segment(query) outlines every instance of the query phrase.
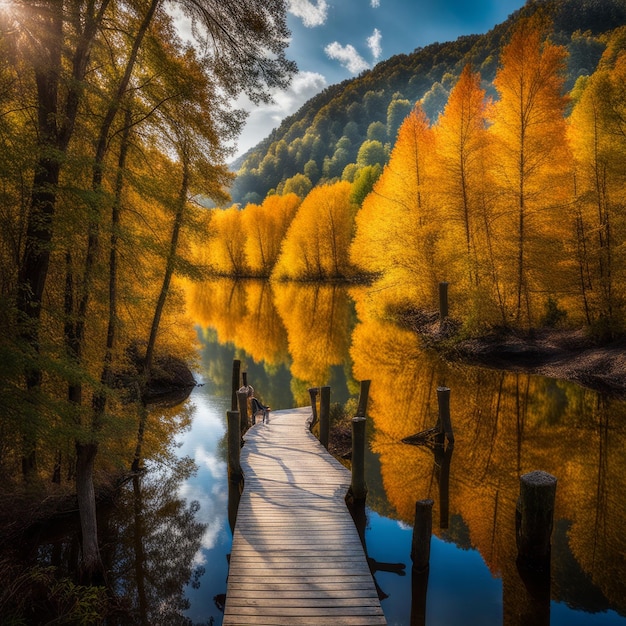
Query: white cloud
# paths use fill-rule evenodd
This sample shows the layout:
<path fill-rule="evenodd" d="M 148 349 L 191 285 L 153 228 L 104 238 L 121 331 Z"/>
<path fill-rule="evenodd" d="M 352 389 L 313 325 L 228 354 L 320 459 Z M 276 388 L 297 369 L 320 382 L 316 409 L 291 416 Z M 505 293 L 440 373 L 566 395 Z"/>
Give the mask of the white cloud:
<path fill-rule="evenodd" d="M 343 46 L 336 41 L 325 46 L 325 51 L 328 57 L 332 59 L 337 60 L 352 73 L 355 74 L 370 68 L 370 65 L 364 60 L 353 46 L 349 44 L 345 46 Z"/>
<path fill-rule="evenodd" d="M 254 105 L 248 100 L 243 98 L 237 103 L 238 108 L 243 108 L 249 112 L 246 124 L 237 142 L 237 155 L 242 154 L 267 137 L 272 129 L 279 125 L 282 120 L 296 111 L 307 101 L 322 90 L 328 84 L 325 78 L 321 73 L 311 72 L 299 72 L 293 79 L 290 85 L 286 90 L 272 92 L 274 102 L 260 105 Z"/>
<path fill-rule="evenodd" d="M 380 31 L 376 27 L 373 33 L 367 40 L 367 44 L 371 51 L 374 59 L 376 62 L 380 57 L 382 52 L 382 48 L 381 44 L 382 36 Z"/>
<path fill-rule="evenodd" d="M 379 8 L 380 6 L 380 0 L 371 0 L 371 7 L 374 8 Z"/>
<path fill-rule="evenodd" d="M 304 25 L 309 28 L 322 25 L 326 22 L 328 11 L 328 5 L 326 0 L 317 0 L 315 3 L 310 0 L 288 0 L 288 12 L 301 19 Z"/>

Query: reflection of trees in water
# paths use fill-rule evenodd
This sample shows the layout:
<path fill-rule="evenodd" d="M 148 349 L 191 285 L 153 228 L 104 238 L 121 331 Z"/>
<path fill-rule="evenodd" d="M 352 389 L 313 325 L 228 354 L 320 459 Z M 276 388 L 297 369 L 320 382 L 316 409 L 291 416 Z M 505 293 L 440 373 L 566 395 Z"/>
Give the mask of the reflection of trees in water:
<path fill-rule="evenodd" d="M 343 364 L 347 355 L 352 325 L 352 306 L 345 290 L 337 285 L 310 285 L 302 286 L 289 283 L 277 285 L 275 289 L 275 300 L 277 308 L 287 332 L 292 376 L 306 382 L 308 386 L 320 386 L 328 380 L 330 366 Z"/>
<path fill-rule="evenodd" d="M 111 618 L 110 624 L 191 625 L 191 621 L 182 614 L 189 608 L 189 602 L 185 596 L 185 585 L 196 584 L 203 568 L 194 567 L 194 559 L 200 548 L 205 526 L 195 520 L 200 505 L 196 502 L 188 503 L 177 495 L 182 482 L 191 476 L 196 467 L 190 459 L 183 459 L 172 466 L 153 470 L 135 477 L 123 491 L 113 511 L 109 525 L 109 544 L 105 550 L 112 591 L 118 599 L 119 613 Z"/>
<path fill-rule="evenodd" d="M 370 446 L 379 459 L 385 494 L 397 517 L 411 525 L 416 501 L 427 497 L 435 500 L 434 519 L 440 516 L 439 469 L 429 449 L 400 443 L 401 439 L 434 425 L 436 417 L 436 387 L 444 383 L 451 388 L 451 408 L 455 439 L 455 450 L 449 484 L 450 527 L 442 537 L 479 550 L 494 575 L 501 575 L 511 597 L 520 597 L 510 584 L 518 579 L 514 522 L 520 475 L 539 468 L 558 477 L 555 531 L 563 533 L 565 519 L 569 528 L 553 553 L 553 595 L 563 592 L 565 597 L 589 598 L 589 607 L 598 608 L 598 588 L 605 597 L 604 606 L 626 613 L 626 539 L 623 532 L 626 504 L 622 496 L 626 486 L 626 407 L 623 402 L 611 401 L 573 384 L 516 373 L 447 364 L 422 349 L 413 334 L 362 313 L 366 308 L 362 302 L 359 310 L 361 322 L 353 332 L 351 352 L 356 379 L 372 379 L 369 414 L 373 423 Z M 370 483 L 369 506 L 383 498 L 375 494 Z"/>
<path fill-rule="evenodd" d="M 223 344 L 229 344 L 230 354 L 248 361 L 241 366 L 251 374 L 250 382 L 261 391 L 267 403 L 276 406 L 304 405 L 309 402 L 308 391 L 309 387 L 333 384 L 334 393 L 348 384 L 356 393 L 356 388 L 350 381 L 350 362 L 348 350 L 352 329 L 355 322 L 353 304 L 345 289 L 337 285 L 273 283 L 257 280 L 234 281 L 227 279 L 218 279 L 194 286 L 189 298 L 192 311 L 197 322 L 202 326 L 201 341 L 206 345 L 218 341 L 223 352 Z M 230 383 L 230 369 L 224 371 L 222 358 L 219 363 L 211 361 L 205 370 L 213 380 L 223 380 L 227 388 Z M 281 402 L 285 386 L 289 386 L 292 395 L 287 403 Z M 276 373 L 285 377 L 277 383 Z"/>
<path fill-rule="evenodd" d="M 215 279 L 204 283 L 194 285 L 189 297 L 190 307 L 196 321 L 204 328 L 213 328 L 217 334 L 217 340 L 222 344 L 233 344 L 237 350 L 246 352 L 255 362 L 265 361 L 269 366 L 276 366 L 288 361 L 287 336 L 283 324 L 275 306 L 273 290 L 268 281 L 248 280 Z"/>
<path fill-rule="evenodd" d="M 327 384 L 338 368 L 353 363 L 347 380 L 372 380 L 369 407 L 372 459 L 381 469 L 375 477 L 368 472 L 368 504 L 381 513 L 412 524 L 415 500 L 431 497 L 435 502 L 434 519 L 442 520 L 439 495 L 441 468 L 430 451 L 399 443 L 402 438 L 433 426 L 437 416 L 436 386 L 450 386 L 452 418 L 456 441 L 449 481 L 449 527 L 442 536 L 462 546 L 478 548 L 494 575 L 516 578 L 514 521 L 520 474 L 540 468 L 558 477 L 553 560 L 553 597 L 589 597 L 589 606 L 598 607 L 598 588 L 616 610 L 626 611 L 626 542 L 621 521 L 626 518 L 626 502 L 622 497 L 626 480 L 626 406 L 569 383 L 514 373 L 446 363 L 424 350 L 417 335 L 382 320 L 384 295 L 351 288 L 350 297 L 342 287 L 286 284 L 272 285 L 271 295 L 260 285 L 227 281 L 215 290 L 212 285 L 195 303 L 203 307 L 207 327 L 214 328 L 219 341 L 234 342 L 223 375 L 225 388 L 229 386 L 233 349 L 253 354 L 251 344 L 262 327 L 270 328 L 266 346 L 267 354 L 280 354 L 289 370 L 295 404 L 308 404 L 308 387 Z M 262 389 L 275 384 L 266 363 Z M 252 332 L 235 330 L 242 320 Z M 354 328 L 354 307 L 359 319 Z"/>
<path fill-rule="evenodd" d="M 194 559 L 199 550 L 206 525 L 195 521 L 199 506 L 197 502 L 189 503 L 178 497 L 181 484 L 195 472 L 195 464 L 190 460 L 169 458 L 167 464 L 137 475 L 117 492 L 116 497 L 99 503 L 98 516 L 102 547 L 101 551 L 108 590 L 74 585 L 78 574 L 80 550 L 80 524 L 75 510 L 34 525 L 17 546 L 3 544 L 0 556 L 0 622 L 4 625 L 12 614 L 17 621 L 7 623 L 84 623 L 86 611 L 107 612 L 106 623 L 112 626 L 138 625 L 191 626 L 191 621 L 183 615 L 189 604 L 185 596 L 186 584 L 196 584 L 203 568 L 194 567 Z M 100 623 L 94 615 L 92 623 Z"/>

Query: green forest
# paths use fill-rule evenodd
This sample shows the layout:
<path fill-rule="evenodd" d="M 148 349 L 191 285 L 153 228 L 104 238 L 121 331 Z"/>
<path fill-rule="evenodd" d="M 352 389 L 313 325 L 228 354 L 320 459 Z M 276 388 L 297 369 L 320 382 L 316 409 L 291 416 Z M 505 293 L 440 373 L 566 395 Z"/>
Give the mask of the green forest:
<path fill-rule="evenodd" d="M 287 190 L 296 182 L 287 180 L 304 173 L 313 185 L 342 176 L 347 165 L 356 163 L 364 141 L 378 141 L 385 149 L 387 158 L 394 143 L 399 126 L 414 104 L 419 101 L 428 118 L 434 122 L 443 110 L 451 90 L 464 67 L 469 64 L 480 74 L 482 85 L 489 97 L 497 97 L 493 82 L 498 67 L 502 47 L 508 40 L 511 29 L 520 17 L 541 10 L 552 19 L 551 41 L 567 48 L 564 90 L 570 92 L 579 76 L 589 75 L 596 68 L 606 44 L 605 34 L 626 22 L 626 6 L 622 0 L 532 0 L 488 33 L 462 37 L 455 41 L 436 43 L 385 60 L 356 78 L 330 86 L 304 104 L 299 111 L 287 118 L 261 142 L 231 165 L 237 176 L 231 191 L 233 201 L 242 204 L 260 202 L 270 191 L 283 192 L 287 183 Z"/>
<path fill-rule="evenodd" d="M 212 275 L 277 281 L 365 282 L 375 287 L 378 313 L 434 308 L 438 283 L 448 281 L 454 294 L 453 312 L 467 334 L 495 326 L 522 328 L 563 325 L 587 328 L 599 341 L 622 337 L 625 329 L 626 235 L 626 2 L 622 0 L 534 0 L 490 32 L 430 46 L 385 61 L 355 79 L 324 89 L 241 159 L 229 165 L 232 144 L 244 124 L 244 113 L 232 104 L 241 93 L 258 103 L 268 100 L 271 89 L 286 87 L 297 68 L 285 55 L 289 35 L 283 0 L 235 0 L 229 3 L 176 0 L 172 3 L 192 24 L 198 47 L 182 43 L 171 15 L 160 1 L 85 0 L 0 3 L 0 463 L 4 479 L 0 495 L 9 519 L 16 493 L 30 503 L 48 502 L 48 497 L 75 499 L 80 518 L 80 583 L 105 584 L 97 522 L 97 496 L 119 478 L 141 471 L 147 458 L 169 459 L 174 438 L 191 417 L 148 418 L 156 389 L 194 384 L 188 366 L 195 357 L 195 340 L 187 317 L 185 285 Z"/>

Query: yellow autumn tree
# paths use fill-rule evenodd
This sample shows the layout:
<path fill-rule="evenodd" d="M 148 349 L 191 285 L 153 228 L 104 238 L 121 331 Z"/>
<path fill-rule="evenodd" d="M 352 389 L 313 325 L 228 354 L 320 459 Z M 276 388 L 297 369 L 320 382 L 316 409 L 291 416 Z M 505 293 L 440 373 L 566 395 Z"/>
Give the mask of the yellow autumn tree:
<path fill-rule="evenodd" d="M 236 205 L 226 209 L 213 209 L 210 225 L 208 257 L 209 264 L 213 272 L 220 275 L 243 276 L 248 274 L 245 251 L 245 244 L 246 240 L 242 222 L 242 212 Z"/>
<path fill-rule="evenodd" d="M 575 158 L 576 174 L 576 241 L 575 252 L 578 263 L 580 295 L 587 323 L 591 324 L 598 335 L 609 339 L 624 327 L 623 290 L 626 259 L 623 242 L 626 236 L 626 220 L 622 209 L 625 200 L 624 187 L 626 180 L 626 141 L 623 136 L 626 131 L 626 99 L 623 94 L 626 81 L 626 55 L 624 51 L 626 29 L 620 29 L 614 35 L 596 72 L 579 86 L 579 96 L 570 117 L 569 135 Z"/>
<path fill-rule="evenodd" d="M 501 203 L 499 209 L 502 217 L 497 220 L 499 248 L 498 253 L 510 290 L 507 296 L 511 315 L 518 322 L 532 323 L 543 301 L 538 302 L 534 295 L 554 292 L 556 284 L 560 281 L 559 271 L 562 260 L 562 242 L 569 236 L 566 204 L 569 190 L 567 174 L 570 158 L 566 143 L 564 114 L 567 100 L 563 94 L 566 48 L 551 43 L 546 37 L 547 27 L 539 12 L 530 17 L 519 19 L 509 42 L 503 49 L 494 83 L 499 96 L 493 108 L 493 124 L 490 129 L 494 142 L 494 176 Z"/>
<path fill-rule="evenodd" d="M 494 205 L 489 176 L 490 145 L 487 127 L 488 104 L 478 73 L 474 73 L 468 64 L 463 70 L 458 81 L 450 94 L 448 102 L 434 129 L 436 141 L 437 169 L 438 175 L 431 181 L 442 226 L 439 241 L 439 263 L 445 266 L 447 279 L 454 284 L 457 301 L 462 300 L 469 319 L 476 318 L 483 321 L 493 320 L 495 316 L 502 318 L 503 308 L 497 267 L 494 260 L 494 239 L 493 235 Z"/>
<path fill-rule="evenodd" d="M 350 275 L 349 250 L 354 224 L 355 206 L 351 199 L 351 185 L 346 180 L 332 184 L 324 185 L 314 188 L 301 204 L 285 237 L 281 253 L 273 274 L 274 278 L 311 279 L 345 278 Z"/>
<path fill-rule="evenodd" d="M 351 262 L 364 272 L 379 276 L 389 301 L 402 301 L 422 304 L 432 302 L 439 274 L 434 264 L 434 250 L 437 228 L 428 182 L 433 170 L 434 136 L 428 120 L 421 107 L 418 103 L 400 127 L 396 143 L 382 174 L 375 184 L 372 191 L 365 199 L 356 219 L 356 234 L 350 250 Z"/>
<path fill-rule="evenodd" d="M 241 214 L 242 224 L 246 239 L 245 248 L 247 264 L 252 274 L 256 276 L 268 277 L 271 273 L 279 255 L 282 242 L 301 201 L 295 193 L 290 193 L 283 195 L 268 195 L 261 205 L 250 204 L 245 207 Z"/>

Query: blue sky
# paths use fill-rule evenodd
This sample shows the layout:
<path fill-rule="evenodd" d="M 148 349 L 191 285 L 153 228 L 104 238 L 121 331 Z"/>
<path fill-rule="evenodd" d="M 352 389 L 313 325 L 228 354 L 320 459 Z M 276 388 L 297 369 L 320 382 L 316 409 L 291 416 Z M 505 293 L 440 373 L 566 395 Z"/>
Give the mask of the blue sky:
<path fill-rule="evenodd" d="M 289 8 L 288 21 L 292 36 L 287 55 L 298 63 L 299 72 L 286 91 L 274 93 L 275 104 L 254 106 L 243 98 L 239 104 L 249 111 L 248 122 L 238 142 L 237 156 L 261 141 L 287 116 L 298 110 L 301 105 L 325 87 L 355 76 L 379 62 L 399 53 L 407 53 L 435 42 L 453 41 L 462 35 L 486 32 L 525 4 L 525 0 L 286 0 Z"/>

